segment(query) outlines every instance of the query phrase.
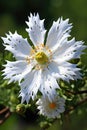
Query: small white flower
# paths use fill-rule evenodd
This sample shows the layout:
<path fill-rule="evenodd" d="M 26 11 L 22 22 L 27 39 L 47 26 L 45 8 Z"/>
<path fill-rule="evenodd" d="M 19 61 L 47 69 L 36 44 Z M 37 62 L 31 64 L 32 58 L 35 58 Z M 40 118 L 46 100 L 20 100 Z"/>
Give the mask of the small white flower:
<path fill-rule="evenodd" d="M 3 45 L 5 46 L 5 50 L 7 50 L 11 52 L 16 59 L 17 60 L 12 62 L 8 60 L 6 65 L 4 65 L 5 69 L 3 70 L 5 79 L 9 79 L 9 82 L 18 81 L 20 86 L 21 86 L 20 95 L 22 98 L 22 102 L 26 101 L 28 103 L 30 98 L 34 99 L 37 94 L 38 90 L 44 95 L 46 95 L 51 99 L 53 94 L 55 93 L 55 89 L 60 87 L 59 86 L 56 80 L 61 79 L 67 81 L 71 80 L 75 80 L 82 77 L 79 71 L 80 69 L 75 66 L 77 65 L 69 63 L 68 61 L 72 59 L 79 58 L 82 53 L 82 51 L 85 47 L 82 41 L 78 41 L 76 42 L 74 38 L 70 40 L 68 40 L 69 34 L 71 30 L 72 26 L 68 23 L 69 19 L 64 20 L 60 17 L 56 22 L 54 21 L 51 28 L 50 29 L 47 36 L 46 43 L 44 43 L 44 42 L 46 31 L 44 27 L 44 20 L 40 20 L 39 15 L 34 15 L 30 14 L 29 21 L 30 22 L 26 22 L 29 28 L 25 30 L 29 33 L 30 38 L 32 42 L 33 46 L 32 46 L 28 43 L 27 39 L 25 39 L 20 35 L 16 32 L 13 35 L 10 31 L 9 34 L 6 34 L 6 37 L 2 37 L 3 41 L 4 41 Z"/>
<path fill-rule="evenodd" d="M 35 103 L 39 106 L 37 108 L 40 110 L 39 113 L 40 114 L 45 116 L 49 118 L 55 118 L 60 116 L 60 114 L 64 112 L 65 108 L 65 99 L 61 97 L 60 97 L 57 95 L 56 94 L 52 100 L 51 102 L 46 95 L 44 98 L 44 96 L 40 97 L 42 98 L 40 99 Z"/>

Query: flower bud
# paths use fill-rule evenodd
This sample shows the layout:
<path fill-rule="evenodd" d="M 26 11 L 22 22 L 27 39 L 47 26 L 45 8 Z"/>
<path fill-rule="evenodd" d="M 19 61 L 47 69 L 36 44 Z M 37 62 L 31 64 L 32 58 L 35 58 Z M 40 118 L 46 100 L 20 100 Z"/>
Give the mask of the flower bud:
<path fill-rule="evenodd" d="M 26 110 L 25 104 L 18 104 L 16 107 L 16 112 L 20 114 L 24 114 Z"/>

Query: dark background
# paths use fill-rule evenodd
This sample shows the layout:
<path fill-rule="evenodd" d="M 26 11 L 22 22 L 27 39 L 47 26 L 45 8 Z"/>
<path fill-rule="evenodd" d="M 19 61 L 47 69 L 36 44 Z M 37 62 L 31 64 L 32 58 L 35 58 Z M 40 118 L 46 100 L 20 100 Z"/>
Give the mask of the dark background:
<path fill-rule="evenodd" d="M 4 35 L 4 33 L 9 31 L 9 30 L 14 32 L 15 30 L 19 30 L 19 33 L 21 33 L 23 29 L 23 32 L 26 26 L 25 22 L 30 14 L 30 12 L 33 13 L 35 12 L 36 13 L 38 12 L 40 14 L 40 18 L 43 19 L 45 18 L 45 27 L 48 28 L 51 26 L 53 20 L 55 20 L 59 19 L 57 18 L 62 16 L 65 20 L 65 18 L 69 18 L 70 20 L 70 22 L 72 22 L 74 27 L 72 31 L 73 36 L 75 36 L 78 40 L 82 40 L 86 41 L 87 39 L 87 4 L 87 0 L 52 0 L 14 0 L 16 1 L 8 0 L 0 0 L 0 34 L 3 35 Z"/>

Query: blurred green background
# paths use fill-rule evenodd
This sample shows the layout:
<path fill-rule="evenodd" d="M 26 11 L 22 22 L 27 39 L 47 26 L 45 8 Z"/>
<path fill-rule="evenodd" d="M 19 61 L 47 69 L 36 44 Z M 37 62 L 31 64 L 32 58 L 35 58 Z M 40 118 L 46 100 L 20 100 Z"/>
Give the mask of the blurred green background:
<path fill-rule="evenodd" d="M 73 23 L 72 33 L 71 31 L 71 33 L 72 37 L 76 37 L 76 40 L 83 40 L 87 45 L 87 0 L 0 0 L 0 36 L 5 36 L 5 33 L 8 33 L 8 31 L 15 32 L 16 29 L 20 35 L 21 33 L 23 37 L 28 37 L 28 35 L 25 30 L 25 29 L 27 26 L 24 22 L 28 20 L 28 16 L 30 15 L 30 11 L 32 13 L 37 13 L 37 11 L 40 15 L 40 18 L 43 19 L 45 18 L 45 28 L 48 29 L 49 29 L 52 24 L 53 20 L 57 20 L 59 16 L 60 18 L 62 15 L 64 19 L 69 18 L 71 23 Z M 85 111 L 81 112 L 79 110 L 79 114 L 77 116 L 77 111 L 70 115 L 70 116 L 67 122 L 65 118 L 65 122 L 62 127 L 62 125 L 59 124 L 62 124 L 58 121 L 52 126 L 47 130 L 78 130 L 76 129 L 83 130 L 87 130 L 87 109 Z M 33 124 L 33 120 L 32 122 L 26 122 L 25 119 L 17 115 L 12 114 L 0 127 L 0 130 L 36 130 L 34 129 L 40 130 L 39 126 L 37 124 Z M 86 66 L 87 66 L 87 53 L 86 55 L 82 57 L 82 64 Z M 0 50 L 1 54 L 3 50 L 2 41 L 3 40 L 0 40 Z M 85 104 L 80 107 L 82 107 L 81 109 L 87 108 L 87 105 L 87 104 Z"/>

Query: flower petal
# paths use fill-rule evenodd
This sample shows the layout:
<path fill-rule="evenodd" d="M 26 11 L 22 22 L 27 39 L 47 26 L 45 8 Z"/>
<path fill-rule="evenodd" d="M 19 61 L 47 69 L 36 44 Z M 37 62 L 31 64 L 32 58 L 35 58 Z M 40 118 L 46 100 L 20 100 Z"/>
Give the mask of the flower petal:
<path fill-rule="evenodd" d="M 28 103 L 31 97 L 34 101 L 34 99 L 38 91 L 41 84 L 40 80 L 41 82 L 41 69 L 40 71 L 36 71 L 32 70 L 32 72 L 28 73 L 24 78 L 23 82 L 20 83 L 21 88 L 20 95 L 21 97 L 22 95 L 22 102 L 26 101 Z"/>
<path fill-rule="evenodd" d="M 29 18 L 28 16 L 29 22 L 26 22 L 29 28 L 25 30 L 29 33 L 29 35 L 31 40 L 36 47 L 37 45 L 42 43 L 43 44 L 44 43 L 44 39 L 46 31 L 44 28 L 44 20 L 40 20 L 38 12 L 36 16 L 35 13 L 33 16 L 31 13 Z"/>
<path fill-rule="evenodd" d="M 53 74 L 51 75 L 57 79 L 61 79 L 67 81 L 68 83 L 70 79 L 73 80 L 75 79 L 76 80 L 81 78 L 81 73 L 79 71 L 80 69 L 75 66 L 77 65 L 66 62 L 60 64 L 59 65 L 57 61 L 55 62 L 50 63 L 49 68 L 48 66 L 49 71 Z"/>
<path fill-rule="evenodd" d="M 83 44 L 85 42 L 79 41 L 76 42 L 74 38 L 69 41 L 63 41 L 62 43 L 57 49 L 54 53 L 54 55 L 53 55 L 56 60 L 58 59 L 58 61 L 62 62 L 71 60 L 72 59 L 80 58 L 80 54 L 81 55 L 83 50 L 86 48 Z"/>
<path fill-rule="evenodd" d="M 56 48 L 55 46 L 59 46 L 61 44 L 60 40 L 64 37 L 68 38 L 69 36 L 69 34 L 71 30 L 70 29 L 72 28 L 71 24 L 68 24 L 69 19 L 64 20 L 61 18 L 59 18 L 56 23 L 54 20 L 53 24 L 48 33 L 46 45 L 50 47 L 51 49 L 55 47 Z"/>
<path fill-rule="evenodd" d="M 3 46 L 4 45 L 5 46 L 5 50 L 7 50 L 11 52 L 12 52 L 15 57 L 15 58 L 19 59 L 23 59 L 28 55 L 29 55 L 31 47 L 28 43 L 27 40 L 27 39 L 22 38 L 22 36 L 18 34 L 17 33 L 16 31 L 13 35 L 10 31 L 9 34 L 6 34 L 7 37 L 5 38 L 6 37 L 2 37 L 2 39 L 4 42 Z"/>
<path fill-rule="evenodd" d="M 13 62 L 7 61 L 7 64 L 3 66 L 5 66 L 5 70 L 4 68 L 3 73 L 4 71 L 3 75 L 5 76 L 4 79 L 10 79 L 9 82 L 9 83 L 14 81 L 16 81 L 14 82 L 19 81 L 20 84 L 20 81 L 24 78 L 26 74 L 30 72 L 33 67 L 33 65 L 29 64 L 28 66 L 27 62 L 21 61 L 23 60 L 21 60 Z"/>
<path fill-rule="evenodd" d="M 56 88 L 59 88 L 59 86 L 56 80 L 57 79 L 53 77 L 51 73 L 48 69 L 45 69 L 42 74 L 42 79 L 41 77 L 42 81 L 41 79 L 41 85 L 40 90 L 43 95 L 44 96 L 48 96 L 49 100 L 53 100 L 52 99 L 56 92 Z"/>

